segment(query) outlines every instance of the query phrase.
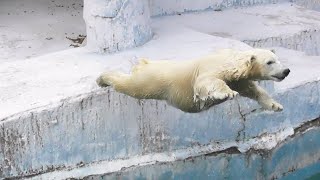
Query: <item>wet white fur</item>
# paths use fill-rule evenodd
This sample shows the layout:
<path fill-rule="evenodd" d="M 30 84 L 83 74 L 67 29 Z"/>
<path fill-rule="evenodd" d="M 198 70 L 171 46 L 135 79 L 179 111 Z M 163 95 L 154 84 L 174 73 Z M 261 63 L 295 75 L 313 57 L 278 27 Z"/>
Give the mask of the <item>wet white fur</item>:
<path fill-rule="evenodd" d="M 262 88 L 257 85 L 254 81 L 259 80 L 277 80 L 272 76 L 281 72 L 285 69 L 280 63 L 277 56 L 269 50 L 256 49 L 245 51 L 240 51 L 229 49 L 224 49 L 204 57 L 194 60 L 178 62 L 174 61 L 155 61 L 141 60 L 139 64 L 133 67 L 131 74 L 126 74 L 118 72 L 105 72 L 97 79 L 97 83 L 101 86 L 111 86 L 117 91 L 139 99 L 157 99 L 164 100 L 176 107 L 187 112 L 198 112 L 207 109 L 211 106 L 233 98 L 238 94 L 255 100 L 265 109 L 277 111 L 281 111 L 283 107 L 269 96 Z M 270 61 L 274 61 L 270 66 L 266 63 Z"/>

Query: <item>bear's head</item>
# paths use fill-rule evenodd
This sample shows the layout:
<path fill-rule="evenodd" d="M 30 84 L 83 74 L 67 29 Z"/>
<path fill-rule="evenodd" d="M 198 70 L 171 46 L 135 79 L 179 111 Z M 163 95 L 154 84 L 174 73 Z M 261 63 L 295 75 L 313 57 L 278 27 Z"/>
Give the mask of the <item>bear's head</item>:
<path fill-rule="evenodd" d="M 278 58 L 275 54 L 274 50 L 259 49 L 250 50 L 250 51 L 246 53 L 250 53 L 250 57 L 249 63 L 251 67 L 250 73 L 252 78 L 256 80 L 266 80 L 281 81 L 287 77 L 289 75 L 290 71 L 287 67 L 285 67 L 279 62 Z"/>

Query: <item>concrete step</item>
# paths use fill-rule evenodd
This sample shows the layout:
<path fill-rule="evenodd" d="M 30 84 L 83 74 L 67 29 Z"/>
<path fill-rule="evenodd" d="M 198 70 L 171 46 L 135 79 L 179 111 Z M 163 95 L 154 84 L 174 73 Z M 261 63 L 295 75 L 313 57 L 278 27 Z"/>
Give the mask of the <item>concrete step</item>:
<path fill-rule="evenodd" d="M 297 4 L 313 10 L 319 11 L 320 9 L 320 2 L 316 0 L 293 0 L 293 2 L 295 2 Z"/>
<path fill-rule="evenodd" d="M 226 102 L 202 113 L 192 114 L 184 113 L 168 105 L 164 102 L 152 100 L 140 101 L 115 92 L 111 89 L 99 89 L 95 83 L 95 79 L 102 71 L 116 69 L 128 72 L 138 57 L 144 57 L 156 60 L 168 59 L 177 61 L 190 59 L 211 53 L 220 48 L 251 49 L 248 45 L 235 40 L 214 36 L 206 31 L 212 28 L 210 18 L 215 18 L 216 14 L 199 14 L 167 17 L 154 19 L 153 26 L 155 34 L 152 40 L 144 46 L 119 53 L 107 55 L 94 54 L 82 48 L 51 54 L 26 61 L 2 63 L 0 67 L 0 110 L 0 141 L 3 146 L 0 147 L 0 177 L 20 177 L 84 166 L 89 166 L 93 162 L 117 160 L 157 153 L 170 153 L 177 150 L 184 152 L 191 152 L 196 156 L 196 147 L 208 144 L 228 149 L 228 143 L 245 142 L 262 134 L 275 134 L 283 129 L 291 129 L 318 117 L 320 105 L 319 94 L 319 72 L 314 68 L 319 66 L 314 57 L 298 52 L 281 48 L 276 48 L 277 53 L 293 70 L 287 83 L 282 82 L 275 86 L 275 93 L 272 95 L 284 105 L 285 109 L 282 113 L 273 113 L 261 111 L 255 102 L 242 98 Z M 285 37 L 285 32 L 290 37 L 296 32 L 304 31 L 305 27 L 317 27 L 317 20 L 318 14 L 304 10 L 309 17 L 301 20 L 308 22 L 302 26 L 283 23 L 272 27 L 289 27 L 297 31 L 282 30 L 283 34 L 277 35 Z M 302 18 L 294 15 L 293 11 L 299 12 L 301 8 L 287 4 L 279 5 L 265 6 L 269 10 L 284 10 L 279 15 L 287 15 L 296 20 Z M 239 32 L 243 32 L 242 37 L 259 38 L 259 34 L 265 38 L 270 37 L 279 32 L 262 26 L 257 31 L 256 37 L 248 34 L 239 25 Z M 269 23 L 268 19 L 260 18 L 250 14 L 244 17 L 251 17 L 250 23 Z M 228 14 L 219 17 L 229 18 L 233 17 L 242 18 L 241 13 L 235 14 L 230 11 L 212 12 L 213 13 Z M 258 11 L 257 7 L 247 9 L 240 9 L 234 11 Z M 307 68 L 310 75 L 306 76 L 296 72 L 305 72 Z M 302 43 L 303 49 L 308 53 L 309 46 Z M 275 138 L 274 144 L 278 144 L 281 139 Z M 316 38 L 312 38 L 310 42 L 317 43 Z M 224 30 L 232 29 L 231 23 L 229 28 L 224 26 Z M 210 153 L 218 150 L 211 148 Z M 201 23 L 200 18 L 208 23 Z M 228 36 L 235 39 L 239 36 Z M 308 63 L 312 63 L 312 71 Z M 251 149 L 249 145 L 243 149 Z M 199 24 L 188 23 L 192 21 Z"/>
<path fill-rule="evenodd" d="M 160 17 L 161 21 L 171 21 L 186 26 L 203 33 L 221 37 L 237 39 L 246 43 L 254 47 L 268 47 L 279 46 L 296 50 L 303 51 L 310 55 L 319 55 L 319 47 L 320 13 L 289 3 L 280 3 L 277 4 L 244 8 L 230 9 L 217 12 L 213 11 L 195 14 L 184 14 L 180 16 L 166 17 Z"/>

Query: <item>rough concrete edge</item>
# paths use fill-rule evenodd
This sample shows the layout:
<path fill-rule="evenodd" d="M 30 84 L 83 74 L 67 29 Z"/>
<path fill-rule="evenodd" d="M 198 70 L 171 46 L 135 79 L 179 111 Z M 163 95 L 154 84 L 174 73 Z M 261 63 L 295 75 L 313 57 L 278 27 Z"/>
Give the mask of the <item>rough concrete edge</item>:
<path fill-rule="evenodd" d="M 197 13 L 212 11 L 221 11 L 234 8 L 245 8 L 257 6 L 272 4 L 283 3 L 292 3 L 292 1 L 290 0 L 243 0 L 237 1 L 227 0 L 223 0 L 222 2 L 210 5 L 208 7 L 196 9 L 190 9 L 184 8 L 183 11 L 175 11 L 169 12 L 155 13 L 151 10 L 154 8 L 149 8 L 151 12 L 151 18 L 155 18 L 159 17 L 168 16 L 180 15 L 184 14 Z"/>
<path fill-rule="evenodd" d="M 257 40 L 243 39 L 241 41 L 251 46 L 252 47 L 259 48 L 264 47 L 262 48 L 271 47 L 282 47 L 294 50 L 301 51 L 305 52 L 308 55 L 319 55 L 320 53 L 320 49 L 318 45 L 318 41 L 317 41 L 320 36 L 320 34 L 319 29 L 308 29 L 310 30 L 305 30 L 289 35 L 283 35 L 275 36 Z"/>
<path fill-rule="evenodd" d="M 85 98 L 89 98 L 94 95 L 98 95 L 106 93 L 110 93 L 115 92 L 110 88 L 99 88 L 101 89 L 96 89 L 92 91 L 85 93 L 78 94 L 74 96 L 70 96 L 62 99 L 59 101 L 46 105 L 40 106 L 33 108 L 17 113 L 14 114 L 4 118 L 0 119 L 0 125 L 8 121 L 16 120 L 22 117 L 26 116 L 31 113 L 35 113 L 40 112 L 44 110 L 50 110 L 61 107 L 66 103 L 70 103 L 81 100 Z M 292 87 L 290 87 L 291 90 L 294 89 L 307 85 L 307 84 L 320 82 L 320 79 L 314 79 L 310 81 L 305 81 L 300 84 L 295 85 Z M 272 90 L 272 94 L 276 94 L 285 92 L 288 89 L 281 89 L 281 90 L 273 92 Z M 151 101 L 149 100 L 143 100 L 146 101 Z"/>
<path fill-rule="evenodd" d="M 35 113 L 40 112 L 44 110 L 50 110 L 61 107 L 65 104 L 70 103 L 81 100 L 81 99 L 88 98 L 93 95 L 98 95 L 111 92 L 114 91 L 109 88 L 103 88 L 99 89 L 96 89 L 90 92 L 78 94 L 78 95 L 68 97 L 64 98 L 59 101 L 46 105 L 40 106 L 34 108 L 28 109 L 24 111 L 16 113 L 4 118 L 0 119 L 0 124 L 6 123 L 8 121 L 15 120 L 31 113 Z M 311 81 L 306 81 L 296 85 L 289 89 L 293 89 L 301 87 L 306 85 L 312 83 L 320 82 L 320 79 L 314 79 Z M 276 94 L 285 92 L 288 89 L 281 89 L 274 92 L 272 89 L 272 94 Z M 256 111 L 256 110 L 257 109 L 253 110 Z M 144 100 L 147 101 L 149 100 Z"/>
<path fill-rule="evenodd" d="M 110 89 L 108 88 L 102 88 L 100 89 L 96 89 L 90 92 L 78 94 L 74 96 L 70 96 L 62 99 L 59 101 L 45 105 L 36 107 L 34 108 L 28 109 L 24 111 L 16 113 L 4 118 L 0 119 L 0 124 L 2 124 L 8 121 L 10 121 L 18 119 L 22 117 L 26 116 L 31 113 L 36 113 L 40 112 L 44 110 L 50 110 L 61 107 L 65 104 L 70 103 L 77 101 L 79 101 L 83 99 L 88 98 L 94 95 L 98 95 L 110 92 Z"/>
<path fill-rule="evenodd" d="M 314 10 L 319 11 L 320 9 L 320 2 L 316 0 L 289 0 L 291 1 L 300 6 L 301 6 Z"/>

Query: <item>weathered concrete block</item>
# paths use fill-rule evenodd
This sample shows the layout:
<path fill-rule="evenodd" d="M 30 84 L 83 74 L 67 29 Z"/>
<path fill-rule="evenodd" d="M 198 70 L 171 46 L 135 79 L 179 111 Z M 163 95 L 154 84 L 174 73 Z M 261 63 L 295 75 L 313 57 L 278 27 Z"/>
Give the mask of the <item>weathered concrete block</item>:
<path fill-rule="evenodd" d="M 319 11 L 320 9 L 320 1 L 318 0 L 291 0 L 297 4 L 308 8 L 311 9 Z"/>
<path fill-rule="evenodd" d="M 305 52 L 309 55 L 319 55 L 320 51 L 319 46 L 320 48 L 320 13 L 291 3 L 281 3 L 262 6 L 257 6 L 249 8 L 241 8 L 224 10 L 220 12 L 210 11 L 201 13 L 185 14 L 178 16 L 163 17 L 162 19 L 171 20 L 178 24 L 183 24 L 198 31 L 211 35 L 229 38 L 237 39 L 248 44 L 253 47 L 259 48 L 276 47 L 282 47 Z M 242 19 L 248 19 L 248 21 L 242 21 Z"/>
<path fill-rule="evenodd" d="M 110 53 L 133 47 L 139 46 L 151 39 L 152 35 L 150 20 L 150 15 L 148 5 L 146 0 L 84 0 L 84 17 L 87 29 L 87 48 L 94 51 Z"/>
<path fill-rule="evenodd" d="M 310 30 L 305 30 L 301 32 L 297 32 L 297 33 L 291 36 L 270 37 L 268 38 L 256 40 L 243 40 L 243 42 L 248 44 L 253 47 L 258 48 L 274 47 L 276 46 L 305 52 L 309 55 L 319 55 L 320 53 L 320 30 L 318 29 L 314 29 Z"/>

